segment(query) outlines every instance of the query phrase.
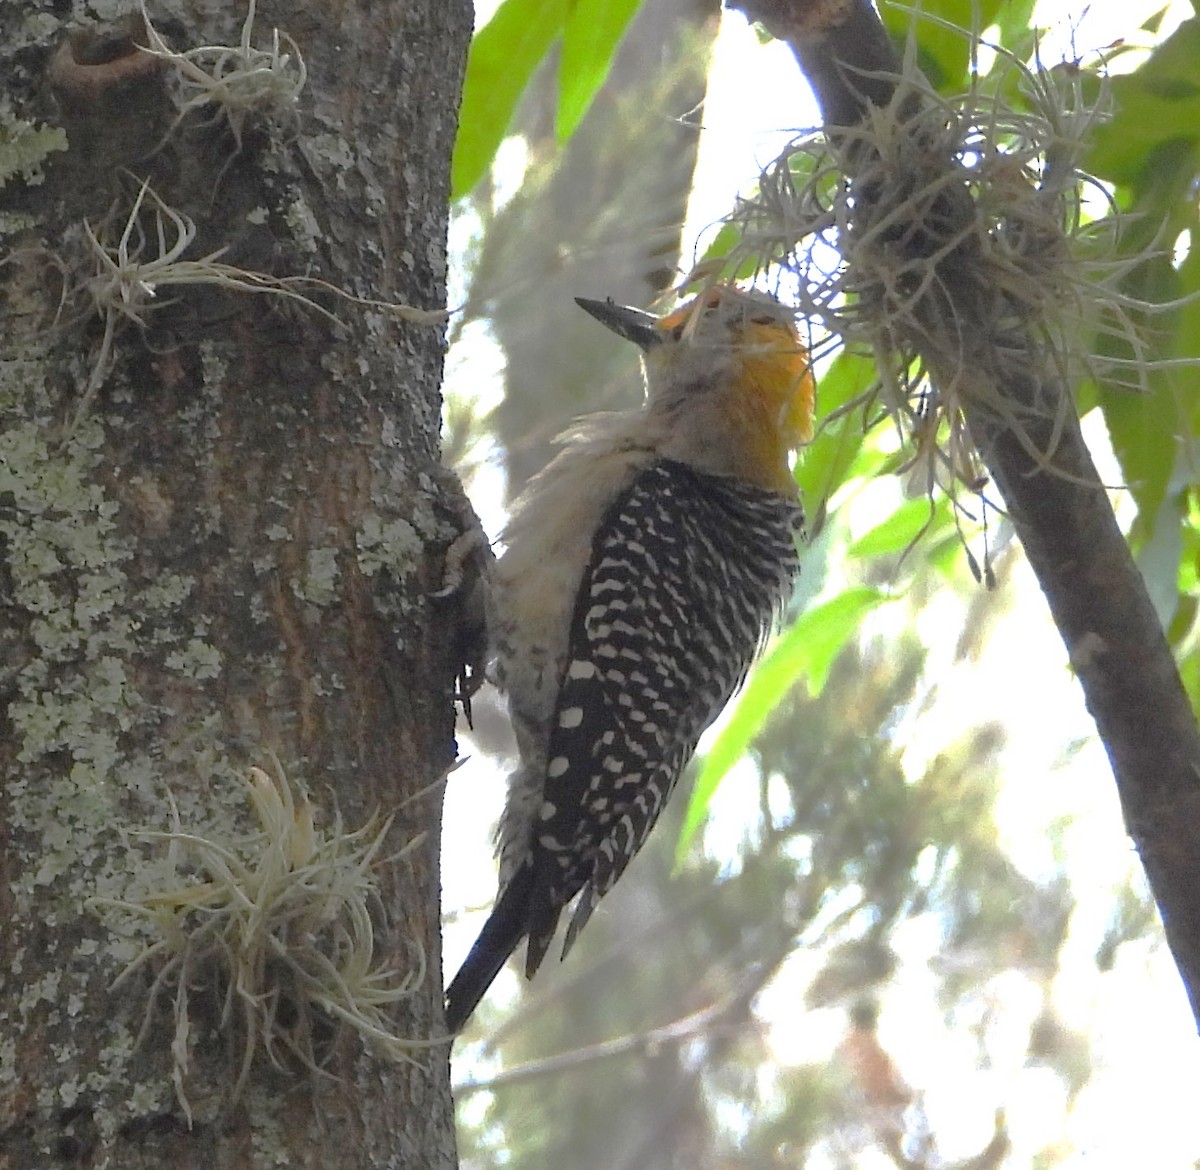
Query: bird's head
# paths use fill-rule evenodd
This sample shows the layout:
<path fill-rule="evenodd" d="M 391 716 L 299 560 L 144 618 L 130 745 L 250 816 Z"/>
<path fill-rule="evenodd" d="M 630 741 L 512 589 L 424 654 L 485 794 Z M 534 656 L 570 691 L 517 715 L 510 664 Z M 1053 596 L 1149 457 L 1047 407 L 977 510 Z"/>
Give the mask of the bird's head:
<path fill-rule="evenodd" d="M 711 424 L 707 439 L 715 444 L 732 444 L 736 473 L 777 490 L 795 489 L 787 465 L 787 454 L 811 438 L 815 391 L 808 353 L 799 339 L 791 312 L 770 296 L 720 284 L 702 293 L 663 318 L 609 301 L 577 299 L 579 305 L 614 332 L 638 345 L 643 354 L 650 405 L 681 421 L 698 417 Z"/>

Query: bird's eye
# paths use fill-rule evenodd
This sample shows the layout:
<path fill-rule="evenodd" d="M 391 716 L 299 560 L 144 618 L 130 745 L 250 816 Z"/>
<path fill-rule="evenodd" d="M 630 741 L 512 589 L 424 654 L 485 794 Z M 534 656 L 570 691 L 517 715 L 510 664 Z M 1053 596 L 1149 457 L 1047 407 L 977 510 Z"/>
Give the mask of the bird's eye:
<path fill-rule="evenodd" d="M 677 341 L 682 338 L 686 324 L 686 321 L 682 321 L 670 330 L 670 336 Z"/>

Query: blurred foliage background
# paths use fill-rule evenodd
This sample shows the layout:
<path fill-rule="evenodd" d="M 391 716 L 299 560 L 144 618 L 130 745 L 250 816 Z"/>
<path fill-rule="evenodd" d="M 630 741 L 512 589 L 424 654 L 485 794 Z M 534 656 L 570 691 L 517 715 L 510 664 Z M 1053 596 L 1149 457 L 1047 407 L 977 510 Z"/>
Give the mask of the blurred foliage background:
<path fill-rule="evenodd" d="M 532 986 L 504 975 L 455 1050 L 463 1165 L 582 1170 L 741 1170 L 800 1167 L 1188 1166 L 1200 1164 L 1187 1087 L 1200 1071 L 1189 1014 L 1121 822 L 1111 778 L 1054 630 L 1001 514 L 912 492 L 894 428 L 837 409 L 871 386 L 874 371 L 863 354 L 841 353 L 821 360 L 818 410 L 829 422 L 796 468 L 813 529 L 790 619 L 703 752 L 656 832 L 561 968 L 550 962 Z M 578 413 L 632 406 L 641 394 L 635 356 L 573 306 L 577 294 L 648 305 L 693 265 L 698 243 L 684 234 L 719 22 L 745 23 L 704 0 L 504 0 L 475 34 L 455 164 L 454 287 L 444 446 L 495 537 L 506 505 L 552 453 L 551 439 Z M 1200 701 L 1197 614 L 1200 518 L 1196 453 L 1200 343 L 1200 20 L 1177 2 L 1169 12 L 1129 12 L 1118 42 L 1084 45 L 1058 69 L 1082 70 L 1094 98 L 1108 59 L 1112 116 L 1095 129 L 1087 165 L 1126 220 L 1119 246 L 1133 254 L 1157 239 L 1159 253 L 1124 277 L 1129 296 L 1167 308 L 1146 316 L 1139 354 L 1144 390 L 1081 381 L 1077 394 L 1086 427 L 1194 700 Z M 1071 16 L 1034 0 L 926 0 L 922 12 L 884 3 L 885 20 L 896 37 L 915 36 L 923 72 L 946 95 L 1012 75 L 988 43 L 1032 63 L 1044 42 L 1037 29 Z M 450 779 L 445 836 L 447 968 L 464 955 L 495 888 L 485 844 L 512 748 L 494 699 L 483 698 L 460 742 L 475 759 Z M 771 86 L 772 74 L 753 69 L 734 83 Z M 778 107 L 777 126 L 795 125 L 803 111 Z M 945 22 L 982 33 L 982 50 Z"/>

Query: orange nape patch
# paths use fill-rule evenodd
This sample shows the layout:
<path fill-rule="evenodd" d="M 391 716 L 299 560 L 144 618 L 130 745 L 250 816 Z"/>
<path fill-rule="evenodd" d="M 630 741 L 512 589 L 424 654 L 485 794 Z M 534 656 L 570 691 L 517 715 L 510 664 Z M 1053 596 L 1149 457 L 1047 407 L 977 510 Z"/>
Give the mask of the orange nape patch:
<path fill-rule="evenodd" d="M 810 357 L 785 309 L 729 283 L 710 287 L 658 321 L 658 329 L 667 334 L 681 328 L 683 339 L 693 335 L 708 312 L 726 319 L 730 329 L 730 344 L 741 353 L 741 376 L 738 380 L 739 392 L 756 401 L 751 407 L 777 428 L 789 452 L 812 438 L 815 403 L 815 384 L 811 370 Z"/>
<path fill-rule="evenodd" d="M 757 322 L 751 319 L 746 326 L 742 352 L 742 385 L 744 394 L 760 398 L 766 411 L 774 418 L 788 449 L 792 450 L 812 438 L 815 401 L 815 385 L 807 349 L 802 345 L 794 328 L 784 321 Z"/>
<path fill-rule="evenodd" d="M 725 397 L 723 412 L 729 426 L 731 446 L 740 453 L 738 473 L 748 479 L 785 495 L 795 494 L 796 485 L 789 463 L 789 454 L 812 435 L 814 384 L 806 353 L 792 334 L 784 345 L 785 328 L 775 321 L 768 325 L 749 325 L 744 349 L 740 350 L 740 368 Z"/>

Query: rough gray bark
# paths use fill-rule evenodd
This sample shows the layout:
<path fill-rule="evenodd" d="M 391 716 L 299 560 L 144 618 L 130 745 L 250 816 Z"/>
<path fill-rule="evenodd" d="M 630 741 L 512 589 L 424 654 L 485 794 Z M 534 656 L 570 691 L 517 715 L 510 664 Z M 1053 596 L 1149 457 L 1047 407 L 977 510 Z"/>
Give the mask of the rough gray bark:
<path fill-rule="evenodd" d="M 453 758 L 454 607 L 430 599 L 459 521 L 437 469 L 443 328 L 298 285 L 343 324 L 276 293 L 229 288 L 210 279 L 160 286 L 137 322 L 117 312 L 105 354 L 105 318 L 87 291 L 98 264 L 83 227 L 114 247 L 128 222 L 143 262 L 158 254 L 156 205 L 141 183 L 197 227 L 187 261 L 227 248 L 220 262 L 276 277 L 317 276 L 357 297 L 427 308 L 443 307 L 449 160 L 471 14 L 468 0 L 413 0 L 365 6 L 259 4 L 252 45 L 269 50 L 278 25 L 303 53 L 309 79 L 297 105 L 248 114 L 236 145 L 229 123 L 211 103 L 175 123 L 178 94 L 172 65 L 139 52 L 148 35 L 136 14 L 82 29 L 59 19 L 63 5 L 42 0 L 0 9 L 0 313 L 0 1165 L 217 1166 L 270 1164 L 451 1167 L 455 1161 L 446 1045 L 434 1042 L 396 1064 L 316 1010 L 310 1042 L 332 1077 L 307 1070 L 277 1044 L 278 1067 L 260 1050 L 239 1099 L 232 1099 L 242 1053 L 237 1011 L 223 1022 L 220 965 L 191 971 L 186 1036 L 176 1032 L 169 989 L 137 1040 L 166 951 L 113 989 L 113 978 L 156 936 L 154 924 L 97 899 L 132 900 L 203 876 L 169 868 L 167 842 L 122 832 L 182 828 L 239 852 L 254 829 L 243 782 L 252 764 L 272 772 L 272 752 L 295 787 L 306 789 L 319 830 L 358 829 L 375 810 L 395 818 L 373 868 L 375 960 L 414 980 L 415 991 L 388 1012 L 392 1032 L 425 1044 L 440 1033 L 438 838 L 442 779 Z M 149 5 L 154 26 L 173 50 L 239 43 L 246 6 L 225 3 Z M 180 1081 L 192 1113 L 190 1128 L 173 1081 L 172 1039 L 190 1058 Z M 286 1039 L 296 1004 L 274 1003 L 278 1036 Z"/>

